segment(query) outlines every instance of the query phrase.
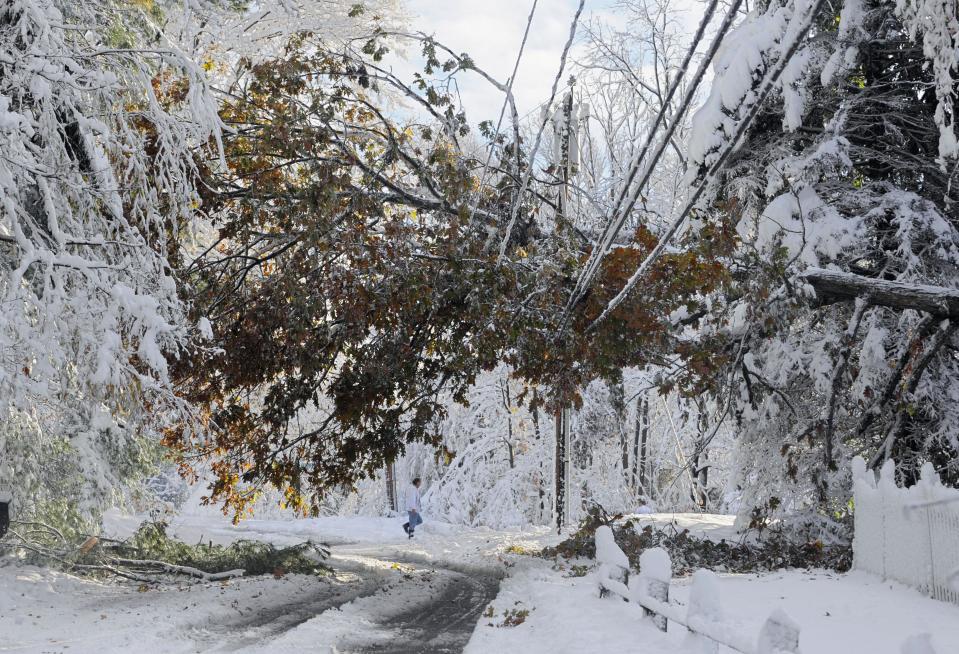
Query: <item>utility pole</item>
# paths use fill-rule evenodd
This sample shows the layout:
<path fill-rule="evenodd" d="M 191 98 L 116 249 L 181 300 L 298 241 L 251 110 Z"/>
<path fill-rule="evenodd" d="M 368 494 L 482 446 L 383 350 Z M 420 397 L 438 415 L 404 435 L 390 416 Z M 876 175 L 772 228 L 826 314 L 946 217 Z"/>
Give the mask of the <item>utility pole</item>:
<path fill-rule="evenodd" d="M 578 169 L 579 163 L 579 113 L 585 113 L 574 101 L 572 88 L 564 97 L 561 105 L 553 115 L 555 174 L 560 180 L 557 202 L 556 224 L 557 228 L 569 220 L 569 186 Z M 570 517 L 569 492 L 571 481 L 571 461 L 570 428 L 571 408 L 568 404 L 556 410 L 555 421 L 556 450 L 555 455 L 555 513 L 557 532 L 561 533 L 564 526 L 568 525 Z"/>

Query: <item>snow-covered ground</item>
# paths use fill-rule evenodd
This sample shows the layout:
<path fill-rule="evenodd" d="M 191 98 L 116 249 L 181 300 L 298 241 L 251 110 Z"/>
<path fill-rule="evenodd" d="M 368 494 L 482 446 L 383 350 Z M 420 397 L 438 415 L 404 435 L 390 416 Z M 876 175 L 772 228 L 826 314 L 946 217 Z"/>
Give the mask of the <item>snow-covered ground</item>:
<path fill-rule="evenodd" d="M 332 545 L 333 577 L 293 575 L 244 578 L 215 583 L 191 583 L 155 588 L 133 584 L 99 583 L 39 568 L 0 565 L 0 652 L 142 652 L 172 653 L 233 651 L 256 652 L 364 652 L 386 643 L 427 642 L 443 651 L 444 640 L 458 652 L 469 638 L 481 611 L 496 594 L 499 580 L 507 570 L 507 547 L 541 548 L 547 530 L 503 531 L 463 528 L 428 520 L 410 541 L 402 531 L 400 518 L 337 517 L 292 521 L 248 520 L 235 527 L 220 515 L 210 514 L 175 517 L 169 531 L 183 540 L 225 543 L 241 538 L 263 540 L 284 546 L 310 539 Z M 106 516 L 106 534 L 122 537 L 134 531 L 140 519 L 114 513 Z"/>
<path fill-rule="evenodd" d="M 510 652 L 561 654 L 600 651 L 657 654 L 687 651 L 685 630 L 675 625 L 666 635 L 656 630 L 637 605 L 611 598 L 599 599 L 590 561 L 554 562 L 523 554 L 558 540 L 544 529 L 511 532 L 463 528 L 428 520 L 412 542 L 405 538 L 398 518 L 340 517 L 290 521 L 249 520 L 235 528 L 222 518 L 192 515 L 174 519 L 171 529 L 183 539 L 225 542 L 239 538 L 257 538 L 283 545 L 309 539 L 331 543 L 336 576 L 322 578 L 299 576 L 245 578 L 218 583 L 176 585 L 157 589 L 130 584 L 98 583 L 47 570 L 11 565 L 0 567 L 0 652 L 277 652 L 315 652 L 420 651 L 418 643 L 430 651 L 465 651 L 471 654 Z M 802 626 L 800 646 L 805 654 L 899 654 L 902 641 L 915 634 L 930 633 L 937 654 L 953 654 L 959 641 L 959 607 L 925 598 L 914 591 L 860 572 L 842 575 L 820 571 L 786 571 L 762 575 L 719 575 L 724 615 L 740 633 L 754 635 L 770 612 L 780 607 Z M 641 519 L 661 526 L 667 523 L 712 537 L 733 537 L 728 516 L 644 515 Z M 684 605 L 689 599 L 689 579 L 674 579 L 671 597 Z M 118 535 L 134 527 L 136 520 L 112 514 L 107 526 Z"/>
<path fill-rule="evenodd" d="M 953 654 L 959 650 L 959 606 L 931 600 L 910 589 L 858 572 L 842 575 L 820 571 L 786 571 L 762 575 L 718 575 L 725 619 L 742 633 L 757 636 L 762 623 L 775 608 L 781 608 L 801 626 L 800 647 L 805 654 L 898 654 L 905 639 L 916 634 L 929 633 L 937 654 Z M 525 654 L 551 654 L 595 651 L 598 643 L 603 651 L 667 654 L 683 650 L 687 632 L 679 626 L 671 627 L 668 634 L 659 633 L 643 616 L 639 606 L 613 597 L 600 600 L 592 573 L 574 578 L 572 569 L 555 570 L 551 562 L 533 559 L 517 565 L 517 570 L 505 580 L 493 605 L 494 617 L 481 620 L 465 652 L 472 654 L 520 650 Z M 673 599 L 685 605 L 689 597 L 689 580 L 675 579 L 671 589 Z M 529 611 L 522 625 L 504 626 L 503 612 L 516 609 Z"/>
<path fill-rule="evenodd" d="M 725 540 L 735 542 L 743 541 L 743 536 L 734 529 L 735 515 L 691 513 L 652 513 L 650 514 L 631 514 L 623 517 L 635 523 L 637 531 L 649 524 L 657 529 L 663 529 L 674 528 L 679 531 L 688 530 L 692 537 L 707 539 L 715 541 Z"/>
<path fill-rule="evenodd" d="M 862 572 L 840 574 L 822 570 L 794 570 L 763 574 L 719 574 L 719 586 L 725 623 L 754 639 L 772 610 L 781 609 L 801 626 L 800 647 L 805 654 L 899 654 L 904 640 L 918 634 L 929 634 L 936 654 L 953 654 L 959 651 L 959 606 L 930 599 L 909 588 Z M 517 563 L 493 604 L 492 618 L 481 620 L 466 651 L 470 654 L 515 650 L 528 654 L 594 651 L 598 642 L 606 651 L 666 654 L 685 650 L 687 631 L 674 624 L 666 635 L 656 630 L 638 605 L 613 598 L 599 599 L 593 561 L 556 562 L 527 557 Z M 680 513 L 627 515 L 640 528 L 648 523 L 657 528 L 688 529 L 692 535 L 715 540 L 742 540 L 733 528 L 734 516 Z M 690 577 L 673 579 L 670 598 L 683 606 L 689 601 Z M 504 627 L 504 612 L 516 609 L 529 611 L 521 625 Z"/>
<path fill-rule="evenodd" d="M 227 582 L 203 584 L 184 584 L 157 588 L 127 584 L 97 583 L 63 574 L 35 568 L 0 567 L 0 651 L 33 653 L 72 652 L 137 652 L 162 654 L 204 651 L 225 651 L 269 641 L 276 633 L 309 619 L 315 614 L 375 588 L 353 573 L 326 578 L 291 575 L 278 579 L 268 576 L 246 578 Z"/>

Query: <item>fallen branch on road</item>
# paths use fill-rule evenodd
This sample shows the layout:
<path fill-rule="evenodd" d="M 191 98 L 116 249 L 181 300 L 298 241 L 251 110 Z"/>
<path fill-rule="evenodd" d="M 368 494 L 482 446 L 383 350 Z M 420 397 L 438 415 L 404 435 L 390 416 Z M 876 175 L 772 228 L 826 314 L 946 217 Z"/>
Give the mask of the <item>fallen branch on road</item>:
<path fill-rule="evenodd" d="M 309 541 L 289 547 L 279 548 L 265 542 L 242 540 L 227 545 L 201 544 L 190 545 L 170 537 L 163 522 L 145 522 L 129 540 L 121 541 L 83 535 L 69 537 L 59 530 L 38 522 L 14 522 L 9 534 L 0 544 L 0 551 L 7 550 L 22 559 L 41 565 L 52 565 L 68 571 L 93 575 L 110 575 L 143 583 L 157 583 L 186 577 L 201 582 L 219 581 L 245 576 L 268 574 L 279 576 L 287 574 L 324 574 L 331 569 L 323 562 L 330 556 L 327 547 Z"/>

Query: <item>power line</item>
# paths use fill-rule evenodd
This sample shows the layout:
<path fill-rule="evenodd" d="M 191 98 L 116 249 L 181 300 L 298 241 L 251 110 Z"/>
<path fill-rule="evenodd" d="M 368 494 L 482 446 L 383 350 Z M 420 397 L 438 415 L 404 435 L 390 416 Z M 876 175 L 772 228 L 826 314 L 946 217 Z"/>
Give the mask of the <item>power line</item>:
<path fill-rule="evenodd" d="M 692 59 L 718 4 L 718 0 L 712 0 L 706 9 L 676 77 L 670 86 L 653 123 L 652 127 L 648 130 L 644 144 L 630 166 L 630 171 L 613 208 L 610 219 L 588 259 L 583 272 L 579 277 L 564 311 L 561 330 L 565 328 L 565 324 L 573 307 L 578 302 L 592 278 L 599 261 L 603 256 L 602 252 L 615 237 L 614 233 L 610 239 L 610 233 L 622 204 L 626 197 L 642 162 L 649 150 L 656 132 L 665 119 L 667 111 L 673 98 Z M 681 119 L 682 110 L 673 117 L 673 125 Z M 653 165 L 659 158 L 654 157 Z"/>
<path fill-rule="evenodd" d="M 501 129 L 507 106 L 513 101 L 514 121 L 518 120 L 515 115 L 515 102 L 512 98 L 512 90 L 530 32 L 533 19 L 537 8 L 538 0 L 533 0 L 524 33 L 511 76 L 508 81 L 504 99 L 493 136 L 492 145 L 489 150 L 483 170 L 483 176 L 477 190 L 481 193 L 488 175 L 491 160 Z M 471 223 L 476 206 L 475 202 L 470 202 L 471 209 L 470 214 Z M 515 143 L 514 147 L 518 151 L 519 143 Z"/>
<path fill-rule="evenodd" d="M 584 8 L 585 0 L 580 0 L 579 4 L 571 23 L 569 35 L 561 56 L 560 67 L 553 82 L 550 97 L 546 105 L 547 109 L 546 114 L 537 134 L 530 156 L 530 164 L 522 179 L 521 184 L 511 209 L 511 216 L 500 249 L 498 257 L 498 264 L 504 258 L 507 246 L 516 220 L 523 195 L 527 189 L 533 168 L 532 164 L 540 145 L 543 132 L 548 121 L 548 114 L 556 95 L 558 85 L 565 69 L 567 57 L 573 43 L 577 29 L 580 16 Z"/>
<path fill-rule="evenodd" d="M 656 129 L 663 121 L 671 99 L 678 88 L 682 75 L 677 76 L 659 113 L 652 129 L 648 132 L 646 142 L 632 168 L 630 176 L 623 188 L 608 224 L 599 242 L 592 252 L 564 310 L 560 326 L 560 332 L 566 328 L 576 305 L 585 295 L 591 283 L 599 271 L 601 263 L 628 217 L 637 199 L 641 193 L 679 124 L 691 105 L 696 92 L 722 42 L 736 17 L 743 0 L 736 0 L 728 12 L 686 91 L 679 107 L 668 124 L 666 133 L 659 143 L 650 159 L 646 163 L 639 181 L 625 208 L 620 211 L 641 163 L 649 149 Z M 696 36 L 683 62 L 683 71 L 687 67 L 718 3 L 712 1 L 697 30 Z"/>
<path fill-rule="evenodd" d="M 801 29 L 797 31 L 789 47 L 772 71 L 767 73 L 760 93 L 757 99 L 720 156 L 704 176 L 693 196 L 687 201 L 682 211 L 660 238 L 657 244 L 629 279 L 624 287 L 609 303 L 598 317 L 588 326 L 587 331 L 592 331 L 613 311 L 623 302 L 642 276 L 659 256 L 682 225 L 707 188 L 712 186 L 749 126 L 758 114 L 763 104 L 775 85 L 789 61 L 795 54 L 810 28 L 814 19 L 824 4 L 826 0 L 817 0 L 816 4 L 811 8 Z"/>

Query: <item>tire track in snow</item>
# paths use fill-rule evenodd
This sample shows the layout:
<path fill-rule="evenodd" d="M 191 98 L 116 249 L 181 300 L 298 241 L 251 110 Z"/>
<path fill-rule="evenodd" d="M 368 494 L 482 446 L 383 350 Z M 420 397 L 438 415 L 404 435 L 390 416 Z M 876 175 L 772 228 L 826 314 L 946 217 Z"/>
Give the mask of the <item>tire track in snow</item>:
<path fill-rule="evenodd" d="M 414 599 L 415 603 L 410 609 L 381 622 L 382 627 L 397 635 L 394 641 L 382 643 L 346 645 L 341 651 L 375 654 L 444 654 L 462 651 L 472 635 L 476 624 L 482 612 L 495 597 L 499 587 L 499 578 L 485 573 L 472 574 L 446 568 L 438 568 L 437 575 L 443 582 L 443 587 L 436 592 Z"/>
<path fill-rule="evenodd" d="M 208 652 L 243 651 L 255 652 L 294 651 L 309 642 L 311 651 L 357 654 L 445 654 L 462 651 L 472 635 L 480 615 L 498 592 L 500 576 L 489 569 L 442 566 L 410 555 L 394 557 L 365 550 L 337 552 L 335 547 L 331 563 L 339 574 L 347 572 L 354 580 L 335 591 L 319 587 L 308 597 L 275 597 L 240 615 L 192 625 L 197 643 L 207 642 Z"/>

